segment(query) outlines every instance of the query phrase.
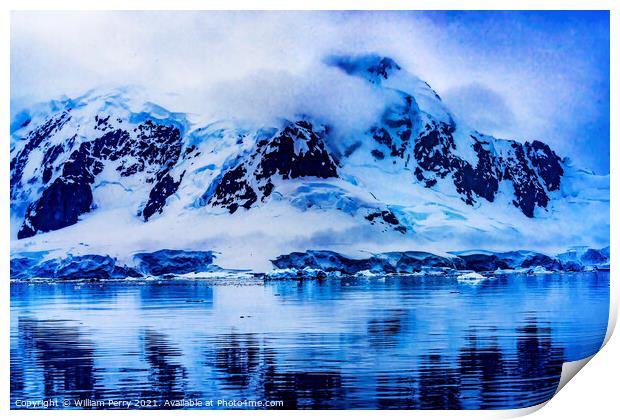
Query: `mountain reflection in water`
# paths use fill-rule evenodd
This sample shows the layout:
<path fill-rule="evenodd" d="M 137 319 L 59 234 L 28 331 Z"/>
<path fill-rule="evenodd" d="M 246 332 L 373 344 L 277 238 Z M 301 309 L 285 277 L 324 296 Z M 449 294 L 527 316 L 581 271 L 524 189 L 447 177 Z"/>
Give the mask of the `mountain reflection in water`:
<path fill-rule="evenodd" d="M 479 286 L 462 285 L 449 278 L 414 277 L 362 278 L 305 282 L 289 281 L 228 285 L 199 281 L 80 283 L 11 283 L 11 402 L 47 398 L 91 400 L 153 400 L 161 408 L 166 400 L 192 399 L 219 400 L 281 400 L 285 409 L 318 408 L 442 409 L 511 408 L 531 406 L 548 400 L 556 390 L 563 362 L 586 357 L 598 351 L 606 331 L 609 303 L 609 273 L 581 273 L 534 276 L 503 276 L 488 280 Z"/>

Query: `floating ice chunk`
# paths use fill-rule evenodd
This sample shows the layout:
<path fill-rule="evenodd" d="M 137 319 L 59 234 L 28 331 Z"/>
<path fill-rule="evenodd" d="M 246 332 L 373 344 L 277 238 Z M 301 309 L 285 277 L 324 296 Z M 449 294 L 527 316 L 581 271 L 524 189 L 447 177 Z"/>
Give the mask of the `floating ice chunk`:
<path fill-rule="evenodd" d="M 552 274 L 553 272 L 546 269 L 545 267 L 541 266 L 534 266 L 536 267 L 532 267 L 527 270 L 526 271 L 527 274 Z"/>
<path fill-rule="evenodd" d="M 236 270 L 215 270 L 213 271 L 206 271 L 187 273 L 179 276 L 183 278 L 201 280 L 204 279 L 249 279 L 254 278 L 253 273 Z"/>
<path fill-rule="evenodd" d="M 373 273 L 372 271 L 368 270 L 361 270 L 354 275 L 357 277 L 374 277 L 378 276 L 385 275 L 385 273 Z"/>
<path fill-rule="evenodd" d="M 486 279 L 486 277 L 478 273 L 474 272 L 468 272 L 466 273 L 460 274 L 457 278 L 458 282 L 466 284 L 475 285 L 479 284 Z"/>

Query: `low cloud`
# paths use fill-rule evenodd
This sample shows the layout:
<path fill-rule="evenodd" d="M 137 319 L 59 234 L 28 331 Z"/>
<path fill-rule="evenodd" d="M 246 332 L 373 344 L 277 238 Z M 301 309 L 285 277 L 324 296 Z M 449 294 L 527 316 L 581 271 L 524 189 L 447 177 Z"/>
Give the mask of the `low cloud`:
<path fill-rule="evenodd" d="M 505 98 L 493 90 L 479 83 L 474 83 L 451 89 L 446 92 L 443 96 L 443 100 L 459 120 L 465 121 L 474 128 L 483 133 L 498 136 L 506 136 L 514 129 L 515 121 L 514 113 L 508 104 Z"/>
<path fill-rule="evenodd" d="M 390 56 L 406 69 L 424 79 L 476 129 L 523 140 L 537 138 L 547 141 L 563 155 L 572 154 L 577 162 L 603 172 L 609 172 L 609 14 L 605 12 L 465 12 L 461 13 L 425 12 L 11 12 L 11 113 L 25 103 L 48 100 L 63 95 L 76 96 L 98 85 L 140 85 L 164 106 L 201 115 L 242 113 L 253 119 L 276 111 L 284 113 L 309 109 L 351 125 L 351 115 L 367 116 L 375 112 L 373 100 L 363 106 L 358 102 L 364 88 L 331 73 L 319 63 L 327 54 L 376 52 Z M 337 98 L 328 104 L 321 98 Z"/>

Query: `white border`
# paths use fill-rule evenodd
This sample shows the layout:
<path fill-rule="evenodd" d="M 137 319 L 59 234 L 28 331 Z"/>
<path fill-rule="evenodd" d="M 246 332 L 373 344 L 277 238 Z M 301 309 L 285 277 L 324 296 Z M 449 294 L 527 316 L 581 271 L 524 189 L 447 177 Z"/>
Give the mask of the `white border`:
<path fill-rule="evenodd" d="M 8 140 L 10 121 L 10 77 L 9 72 L 10 42 L 10 10 L 341 10 L 345 9 L 362 10 L 589 10 L 611 10 L 611 16 L 611 132 L 610 166 L 611 184 L 611 214 L 618 214 L 618 173 L 615 169 L 619 151 L 618 100 L 618 80 L 614 76 L 620 74 L 618 59 L 620 48 L 618 44 L 618 2 L 611 0 L 568 1 L 564 0 L 424 0 L 409 1 L 389 0 L 344 0 L 289 2 L 274 0 L 255 2 L 244 0 L 213 1 L 185 0 L 166 1 L 160 0 L 113 0 L 88 2 L 73 0 L 56 0 L 52 6 L 49 1 L 3 1 L 0 6 L 0 43 L 2 68 L 0 86 L 1 104 L 0 131 L 3 140 L 2 153 L 3 168 L 0 172 L 0 195 L 3 199 L 0 209 L 6 228 L 2 230 L 0 265 L 2 269 L 0 279 L 4 300 L 4 311 L 2 315 L 2 346 L 0 352 L 2 359 L 2 381 L 0 387 L 0 411 L 8 411 L 10 396 L 9 368 L 10 364 L 10 347 L 8 338 L 10 333 L 10 295 L 9 276 L 10 244 L 8 230 L 10 223 L 8 199 L 9 195 Z M 546 404 L 526 409 L 499 411 L 382 411 L 380 416 L 399 417 L 412 416 L 430 418 L 500 418 L 524 415 L 537 410 Z M 10 411 L 10 415 L 17 418 L 70 417 L 82 416 L 84 412 L 56 411 Z M 618 281 L 611 276 L 611 299 L 609 324 L 605 342 L 609 341 L 616 323 L 618 308 Z M 177 411 L 173 414 L 195 418 L 206 416 L 229 418 L 237 417 L 240 412 L 191 411 L 182 413 Z M 321 411 L 321 416 L 344 418 L 375 416 L 375 411 L 335 411 Z M 312 412 L 290 411 L 277 413 L 252 411 L 251 416 L 257 416 L 309 418 L 316 415 Z M 611 250 L 613 267 L 618 261 L 618 239 L 620 233 L 616 219 L 611 217 Z M 168 417 L 170 413 L 163 411 L 148 412 L 147 411 L 114 413 L 114 417 Z M 108 415 L 107 410 L 89 414 L 94 417 Z"/>
<path fill-rule="evenodd" d="M 54 0 L 54 7 L 50 7 L 50 2 L 42 0 L 12 1 L 3 6 L 10 10 L 613 10 L 614 0 L 570 0 L 448 0 L 330 0 L 307 0 L 295 2 L 289 2 L 282 0 L 263 0 L 259 2 L 250 0 L 214 0 L 207 2 L 196 0 L 177 0 L 173 2 L 162 0 L 135 0 L 131 1 L 117 0 L 82 2 L 78 0 Z"/>

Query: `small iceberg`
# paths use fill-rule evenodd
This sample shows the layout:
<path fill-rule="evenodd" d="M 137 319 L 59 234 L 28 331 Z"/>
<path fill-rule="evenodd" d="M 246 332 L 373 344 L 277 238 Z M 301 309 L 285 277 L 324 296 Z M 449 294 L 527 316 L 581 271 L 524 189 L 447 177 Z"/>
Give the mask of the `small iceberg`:
<path fill-rule="evenodd" d="M 486 277 L 478 273 L 474 272 L 468 272 L 466 273 L 461 274 L 457 277 L 457 281 L 460 283 L 468 284 L 473 285 L 477 285 L 479 284 L 486 279 Z"/>
<path fill-rule="evenodd" d="M 205 279 L 233 279 L 237 280 L 246 279 L 251 279 L 255 276 L 250 272 L 246 271 L 234 270 L 218 270 L 214 271 L 206 271 L 189 273 L 178 276 L 184 279 L 194 279 L 198 280 Z"/>
<path fill-rule="evenodd" d="M 362 271 L 358 271 L 355 275 L 357 277 L 372 277 L 383 276 L 386 274 L 384 273 L 375 273 L 369 270 L 360 270 Z"/>
<path fill-rule="evenodd" d="M 524 272 L 527 274 L 532 274 L 536 275 L 549 274 L 553 274 L 553 272 L 549 270 L 542 266 L 537 266 L 529 268 Z"/>

